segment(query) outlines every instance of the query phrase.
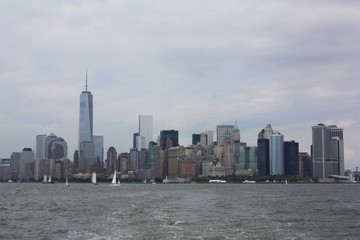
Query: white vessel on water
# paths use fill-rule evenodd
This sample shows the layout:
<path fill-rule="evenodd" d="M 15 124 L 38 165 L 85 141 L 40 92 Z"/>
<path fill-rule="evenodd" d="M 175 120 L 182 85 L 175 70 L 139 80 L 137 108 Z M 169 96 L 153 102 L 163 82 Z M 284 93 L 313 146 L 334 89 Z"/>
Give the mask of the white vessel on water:
<path fill-rule="evenodd" d="M 70 186 L 68 181 L 68 177 L 66 177 L 65 187 L 66 185 L 67 187 Z"/>
<path fill-rule="evenodd" d="M 118 180 L 117 182 L 116 171 L 115 169 L 112 181 L 110 185 L 111 186 L 120 186 L 120 181 Z"/>
<path fill-rule="evenodd" d="M 217 179 L 213 180 L 209 180 L 209 183 L 226 183 L 226 180 L 220 180 Z"/>
<path fill-rule="evenodd" d="M 97 173 L 93 172 L 92 177 L 92 183 L 95 185 L 97 185 L 97 181 L 96 174 Z"/>
<path fill-rule="evenodd" d="M 244 180 L 243 183 L 253 183 L 251 184 L 256 183 L 256 181 L 246 180 Z"/>
<path fill-rule="evenodd" d="M 47 177 L 48 176 L 44 175 L 43 180 L 43 184 L 46 184 L 48 182 Z"/>

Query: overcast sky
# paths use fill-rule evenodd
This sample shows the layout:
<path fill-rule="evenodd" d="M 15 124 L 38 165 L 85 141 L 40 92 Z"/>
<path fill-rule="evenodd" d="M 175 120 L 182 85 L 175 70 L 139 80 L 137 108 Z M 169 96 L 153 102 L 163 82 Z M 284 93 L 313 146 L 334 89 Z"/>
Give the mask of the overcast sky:
<path fill-rule="evenodd" d="M 310 151 L 311 139 L 311 127 L 319 123 L 334 124 L 344 128 L 345 148 L 345 167 L 352 169 L 360 165 L 360 13 L 360 1 L 289 1 L 237 1 L 187 0 L 157 1 L 128 0 L 122 1 L 33 1 L 27 0 L 19 1 L 1 0 L 0 8 L 0 158 L 7 158 L 26 147 L 35 148 L 35 135 L 53 133 L 65 139 L 68 143 L 70 160 L 77 145 L 78 133 L 79 96 L 85 87 L 85 70 L 88 69 L 88 87 L 94 96 L 94 134 L 105 136 L 105 153 L 110 146 L 114 146 L 118 152 L 128 151 L 132 145 L 132 134 L 138 131 L 138 114 L 153 114 L 155 137 L 163 129 L 179 129 L 180 144 L 185 146 L 191 143 L 191 134 L 213 129 L 216 134 L 216 124 L 233 124 L 237 119 L 241 134 L 241 140 L 256 146 L 257 134 L 270 122 L 274 129 L 281 132 L 286 140 L 297 140 L 301 151 Z"/>

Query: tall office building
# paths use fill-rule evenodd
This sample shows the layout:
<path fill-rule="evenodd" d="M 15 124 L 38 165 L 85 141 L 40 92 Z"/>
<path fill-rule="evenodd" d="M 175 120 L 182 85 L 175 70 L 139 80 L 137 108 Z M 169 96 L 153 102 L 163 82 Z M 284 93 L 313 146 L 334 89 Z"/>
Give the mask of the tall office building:
<path fill-rule="evenodd" d="M 230 140 L 232 138 L 234 131 L 235 126 L 233 125 L 218 125 L 217 128 L 217 144 L 221 146 L 222 145 L 224 145 L 224 141 L 226 140 Z"/>
<path fill-rule="evenodd" d="M 261 130 L 259 134 L 258 135 L 258 139 L 257 143 L 258 149 L 257 163 L 258 167 L 258 175 L 262 176 L 269 175 L 270 173 L 270 142 L 270 137 L 274 132 L 271 126 L 271 124 L 267 124 L 265 128 Z"/>
<path fill-rule="evenodd" d="M 273 175 L 284 175 L 285 171 L 284 170 L 284 137 L 282 134 L 278 133 L 274 133 L 274 134 L 270 136 L 270 174 Z"/>
<path fill-rule="evenodd" d="M 145 148 L 148 148 L 151 141 L 153 141 L 153 119 L 152 115 L 139 115 L 139 135 L 144 137 L 145 141 Z"/>
<path fill-rule="evenodd" d="M 116 149 L 114 147 L 110 147 L 107 152 L 107 169 L 109 174 L 112 174 L 115 170 L 119 171 L 118 161 L 118 157 Z"/>
<path fill-rule="evenodd" d="M 293 141 L 285 141 L 284 144 L 284 171 L 285 175 L 292 175 L 296 176 L 300 175 L 299 168 L 299 145 L 297 142 Z"/>
<path fill-rule="evenodd" d="M 31 148 L 24 148 L 20 155 L 19 168 L 19 179 L 29 179 L 34 177 L 34 161 L 35 155 Z"/>
<path fill-rule="evenodd" d="M 87 71 L 86 74 L 86 80 L 85 91 L 82 92 L 80 96 L 80 100 L 79 123 L 79 143 L 78 141 L 79 147 L 79 170 L 85 172 L 96 163 L 95 150 L 95 146 L 93 142 L 93 96 L 89 90 L 88 92 L 87 85 Z"/>
<path fill-rule="evenodd" d="M 329 125 L 330 130 L 330 134 L 333 147 L 332 146 L 333 151 L 333 155 L 337 158 L 339 166 L 339 175 L 344 175 L 345 170 L 344 167 L 344 145 L 343 132 L 343 128 L 340 128 L 335 125 Z"/>
<path fill-rule="evenodd" d="M 271 124 L 267 124 L 265 128 L 261 130 L 259 134 L 258 135 L 258 139 L 270 139 L 270 137 L 273 133 L 274 135 L 274 132 L 271 126 Z"/>
<path fill-rule="evenodd" d="M 237 159 L 236 170 L 254 170 L 258 169 L 257 164 L 257 148 L 256 146 L 250 147 L 252 146 L 240 146 L 240 149 L 239 158 Z"/>
<path fill-rule="evenodd" d="M 46 143 L 47 135 L 37 135 L 36 138 L 36 152 L 35 159 L 45 159 L 46 157 Z"/>
<path fill-rule="evenodd" d="M 201 138 L 201 134 L 194 134 L 196 133 L 192 134 L 192 145 L 198 145 L 196 144 L 200 143 Z"/>
<path fill-rule="evenodd" d="M 96 162 L 100 164 L 103 164 L 104 162 L 104 137 L 102 136 L 93 136 L 93 141 L 95 148 L 95 154 Z"/>
<path fill-rule="evenodd" d="M 79 147 L 80 149 L 80 144 L 85 141 L 93 141 L 93 96 L 89 90 L 88 92 L 87 85 L 87 72 L 86 75 L 86 82 L 85 91 L 82 92 L 80 96 L 80 102 L 79 123 Z"/>
<path fill-rule="evenodd" d="M 167 147 L 167 142 L 171 142 L 171 147 L 175 147 L 179 146 L 178 139 L 179 139 L 179 135 L 177 130 L 162 130 L 160 133 L 160 146 L 162 150 L 165 150 Z"/>
<path fill-rule="evenodd" d="M 312 127 L 312 148 L 313 170 L 313 176 L 320 178 L 326 178 L 330 175 L 337 175 L 340 173 L 339 168 L 339 161 L 337 158 L 336 153 L 339 149 L 334 149 L 339 138 L 332 140 L 331 133 L 331 128 L 323 124 L 319 124 Z"/>

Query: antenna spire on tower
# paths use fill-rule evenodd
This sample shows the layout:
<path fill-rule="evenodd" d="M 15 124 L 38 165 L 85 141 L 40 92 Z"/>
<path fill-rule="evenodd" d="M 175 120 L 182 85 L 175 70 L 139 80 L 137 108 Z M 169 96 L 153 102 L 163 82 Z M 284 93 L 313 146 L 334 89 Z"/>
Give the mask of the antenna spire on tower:
<path fill-rule="evenodd" d="M 85 91 L 87 92 L 87 68 L 86 71 L 86 86 L 84 87 L 86 87 Z"/>

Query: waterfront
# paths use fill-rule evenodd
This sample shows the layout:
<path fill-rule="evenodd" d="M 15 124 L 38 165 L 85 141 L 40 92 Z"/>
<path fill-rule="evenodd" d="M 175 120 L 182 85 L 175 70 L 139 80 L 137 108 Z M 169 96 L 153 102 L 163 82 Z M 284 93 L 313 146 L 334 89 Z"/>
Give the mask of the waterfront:
<path fill-rule="evenodd" d="M 251 239 L 360 239 L 360 184 L 279 184 L 123 184 L 115 189 L 107 184 L 71 184 L 70 188 L 61 183 L 52 184 L 28 183 L 0 183 L 0 239 L 107 239 Z"/>

